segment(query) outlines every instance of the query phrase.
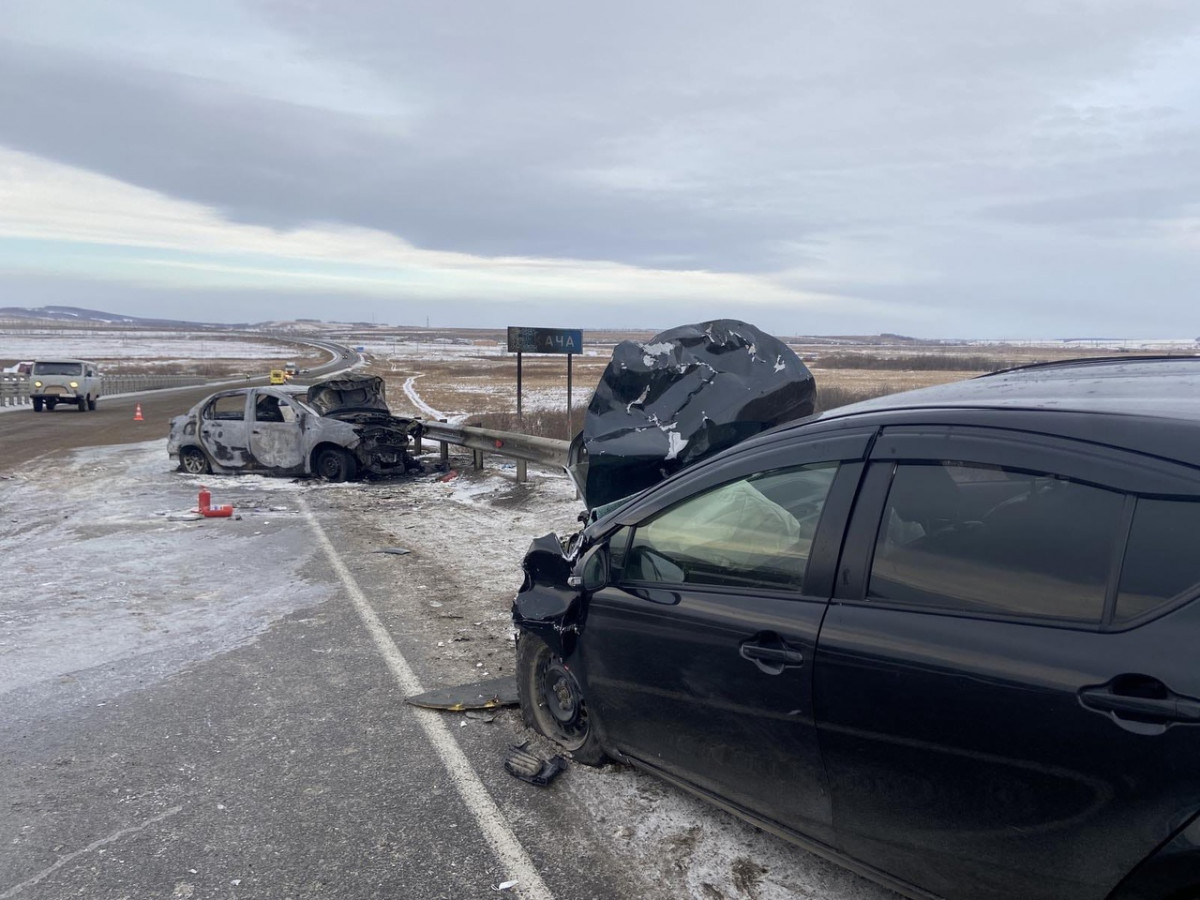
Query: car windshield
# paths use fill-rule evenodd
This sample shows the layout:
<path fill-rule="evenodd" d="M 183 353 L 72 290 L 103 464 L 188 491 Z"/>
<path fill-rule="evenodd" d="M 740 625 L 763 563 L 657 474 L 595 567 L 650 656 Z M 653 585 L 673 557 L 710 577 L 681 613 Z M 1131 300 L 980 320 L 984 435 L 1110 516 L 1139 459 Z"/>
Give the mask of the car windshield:
<path fill-rule="evenodd" d="M 34 364 L 33 375 L 56 375 L 77 376 L 82 373 L 82 364 L 78 362 L 38 362 Z"/>

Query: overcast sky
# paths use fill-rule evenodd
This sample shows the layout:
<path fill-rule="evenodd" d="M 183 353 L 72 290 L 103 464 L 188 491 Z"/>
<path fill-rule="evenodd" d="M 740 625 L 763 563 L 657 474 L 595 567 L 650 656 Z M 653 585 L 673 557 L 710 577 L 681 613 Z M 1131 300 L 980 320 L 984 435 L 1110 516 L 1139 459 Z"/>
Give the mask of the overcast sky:
<path fill-rule="evenodd" d="M 740 317 L 776 334 L 909 334 L 925 338 L 1200 337 L 1200 5 L 1194 0 L 927 0 L 546 2 L 350 0 L 5 0 L 0 23 L 0 306 L 78 305 L 127 314 L 232 322 L 298 317 L 436 325 L 663 328 L 714 317 Z"/>

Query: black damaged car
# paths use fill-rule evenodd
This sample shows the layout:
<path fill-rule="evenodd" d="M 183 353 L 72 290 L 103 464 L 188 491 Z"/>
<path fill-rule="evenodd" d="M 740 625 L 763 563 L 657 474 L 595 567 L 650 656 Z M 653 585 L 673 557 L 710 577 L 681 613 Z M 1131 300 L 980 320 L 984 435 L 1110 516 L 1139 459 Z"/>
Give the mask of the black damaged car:
<path fill-rule="evenodd" d="M 568 540 L 538 538 L 525 560 L 525 581 L 514 603 L 521 705 L 527 722 L 590 765 L 612 759 L 633 764 L 912 897 L 972 900 L 1195 900 L 1200 889 L 1200 358 L 1089 361 L 1029 367 L 846 407 L 760 434 L 633 497 Z"/>

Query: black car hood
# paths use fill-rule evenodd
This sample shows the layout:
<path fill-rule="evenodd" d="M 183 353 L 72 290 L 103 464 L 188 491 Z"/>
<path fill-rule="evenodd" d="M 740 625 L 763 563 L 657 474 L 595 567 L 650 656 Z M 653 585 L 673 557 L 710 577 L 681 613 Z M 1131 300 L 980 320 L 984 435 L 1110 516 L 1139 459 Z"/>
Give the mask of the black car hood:
<path fill-rule="evenodd" d="M 717 320 L 669 329 L 646 342 L 624 341 L 618 344 L 589 405 L 581 434 L 572 442 L 568 468 L 588 507 L 594 509 L 647 488 L 678 470 L 710 456 L 770 427 L 809 415 L 814 407 L 815 383 L 812 374 L 787 344 L 749 324 L 734 320 Z"/>
<path fill-rule="evenodd" d="M 308 403 L 321 415 L 338 417 L 337 413 L 368 411 L 377 411 L 390 414 L 385 398 L 384 380 L 378 375 L 342 375 L 313 384 L 308 389 L 306 397 Z"/>

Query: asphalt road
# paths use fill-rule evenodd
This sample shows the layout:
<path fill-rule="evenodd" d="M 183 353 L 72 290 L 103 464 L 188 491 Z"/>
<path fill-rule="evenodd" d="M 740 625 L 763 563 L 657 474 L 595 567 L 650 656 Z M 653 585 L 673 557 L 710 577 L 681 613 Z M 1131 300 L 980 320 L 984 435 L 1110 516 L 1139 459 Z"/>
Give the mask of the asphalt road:
<path fill-rule="evenodd" d="M 195 480 L 170 471 L 161 440 L 112 452 L 46 452 L 31 465 L 15 466 L 4 452 L 3 546 L 8 593 L 0 603 L 0 672 L 4 727 L 0 733 L 0 900 L 70 898 L 484 898 L 505 881 L 521 882 L 506 895 L 538 899 L 654 897 L 654 891 L 597 842 L 588 820 L 503 772 L 502 753 L 522 728 L 510 711 L 495 726 L 407 707 L 404 697 L 464 666 L 432 660 L 435 632 L 417 616 L 452 600 L 458 586 L 427 560 L 399 561 L 421 577 L 424 592 L 396 591 L 397 557 L 362 553 L 364 542 L 379 541 L 361 512 L 391 497 L 388 485 L 344 486 L 273 480 L 283 494 L 246 495 L 247 478 L 214 485 L 216 497 L 236 501 L 241 520 L 172 521 L 148 510 L 184 510 L 195 501 Z M 108 424 L 99 413 L 77 417 L 111 436 L 139 436 L 113 403 Z M 484 601 L 493 620 L 506 613 L 505 587 Z M 492 628 L 501 672 L 512 652 Z"/>
<path fill-rule="evenodd" d="M 211 385 L 192 388 L 99 398 L 96 410 L 82 413 L 72 406 L 59 406 L 53 411 L 33 412 L 31 406 L 8 408 L 0 415 L 0 447 L 3 451 L 0 466 L 9 467 L 46 455 L 83 447 L 139 442 L 166 436 L 171 417 L 182 413 L 215 390 Z M 142 421 L 133 421 L 138 403 L 142 411 Z"/>

